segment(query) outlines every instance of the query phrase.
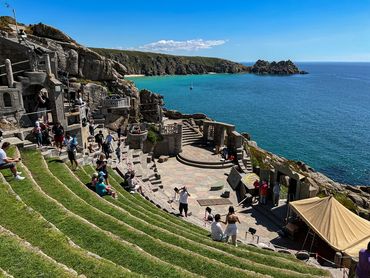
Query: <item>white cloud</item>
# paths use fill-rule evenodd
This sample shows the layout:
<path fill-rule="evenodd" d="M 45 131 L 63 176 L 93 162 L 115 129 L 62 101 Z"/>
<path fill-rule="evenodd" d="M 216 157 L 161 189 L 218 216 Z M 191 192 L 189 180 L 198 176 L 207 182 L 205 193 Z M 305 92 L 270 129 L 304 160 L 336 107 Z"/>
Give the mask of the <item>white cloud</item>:
<path fill-rule="evenodd" d="M 140 50 L 152 51 L 167 52 L 182 50 L 187 51 L 196 51 L 202 49 L 209 49 L 226 43 L 228 40 L 211 40 L 195 39 L 183 41 L 167 40 L 161 40 L 140 46 L 139 47 Z"/>

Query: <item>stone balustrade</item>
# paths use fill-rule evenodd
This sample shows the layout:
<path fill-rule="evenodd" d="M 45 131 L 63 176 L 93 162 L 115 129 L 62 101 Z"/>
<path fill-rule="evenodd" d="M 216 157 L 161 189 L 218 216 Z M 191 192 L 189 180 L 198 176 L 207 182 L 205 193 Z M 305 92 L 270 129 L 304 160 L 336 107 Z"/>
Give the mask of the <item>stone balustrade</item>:
<path fill-rule="evenodd" d="M 129 97 L 113 96 L 108 96 L 102 101 L 102 105 L 107 108 L 111 109 L 114 108 L 130 108 L 130 99 Z"/>

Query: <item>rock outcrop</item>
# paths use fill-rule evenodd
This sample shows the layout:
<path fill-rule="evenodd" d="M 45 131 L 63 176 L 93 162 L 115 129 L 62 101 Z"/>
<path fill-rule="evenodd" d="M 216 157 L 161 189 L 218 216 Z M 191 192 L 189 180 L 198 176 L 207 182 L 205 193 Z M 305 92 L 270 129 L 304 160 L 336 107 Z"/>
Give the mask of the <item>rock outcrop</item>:
<path fill-rule="evenodd" d="M 255 74 L 274 75 L 282 75 L 301 74 L 305 74 L 308 73 L 304 71 L 300 71 L 296 65 L 291 61 L 290 60 L 277 62 L 270 62 L 262 60 L 258 60 L 250 69 L 250 72 Z"/>
<path fill-rule="evenodd" d="M 127 74 L 159 75 L 174 75 L 197 74 L 204 74 L 212 72 L 219 73 L 232 73 L 249 72 L 249 67 L 230 61 L 222 59 L 205 57 L 199 57 L 177 56 L 155 53 L 108 49 L 91 48 L 96 52 L 103 56 L 122 64 L 127 68 Z"/>

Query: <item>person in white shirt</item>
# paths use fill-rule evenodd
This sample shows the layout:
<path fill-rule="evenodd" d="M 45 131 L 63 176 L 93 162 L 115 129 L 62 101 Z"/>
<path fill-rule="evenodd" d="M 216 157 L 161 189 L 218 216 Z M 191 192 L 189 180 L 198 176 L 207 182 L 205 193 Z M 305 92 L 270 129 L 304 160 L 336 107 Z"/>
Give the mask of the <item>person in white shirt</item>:
<path fill-rule="evenodd" d="M 276 183 L 273 188 L 273 201 L 275 206 L 278 206 L 279 204 L 280 193 L 281 187 L 280 183 Z"/>
<path fill-rule="evenodd" d="M 9 148 L 10 144 L 9 142 L 5 142 L 2 144 L 2 148 L 0 150 L 0 170 L 3 169 L 10 169 L 14 176 L 16 180 L 22 180 L 26 178 L 19 175 L 21 175 L 21 172 L 18 172 L 16 166 L 16 162 L 18 162 L 22 159 L 20 158 L 8 158 L 5 151 Z"/>
<path fill-rule="evenodd" d="M 186 218 L 188 215 L 188 197 L 190 197 L 190 195 L 188 192 L 186 187 L 185 186 L 179 190 L 179 208 L 180 216 L 183 216 L 183 210 Z"/>
<path fill-rule="evenodd" d="M 220 222 L 221 218 L 220 214 L 216 214 L 214 220 L 214 221 L 211 225 L 211 238 L 215 241 L 224 241 L 226 237 L 225 236 Z"/>

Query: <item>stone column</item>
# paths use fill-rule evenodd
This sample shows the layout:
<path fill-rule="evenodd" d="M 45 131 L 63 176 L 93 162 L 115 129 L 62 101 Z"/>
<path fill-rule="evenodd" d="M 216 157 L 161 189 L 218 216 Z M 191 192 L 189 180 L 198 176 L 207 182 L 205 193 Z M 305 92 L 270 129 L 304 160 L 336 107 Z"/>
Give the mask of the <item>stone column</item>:
<path fill-rule="evenodd" d="M 50 58 L 49 54 L 44 54 L 45 68 L 46 72 L 49 77 L 52 76 L 52 72 L 51 67 Z"/>
<path fill-rule="evenodd" d="M 12 67 L 11 61 L 8 59 L 6 59 L 5 62 L 6 71 L 7 75 L 8 87 L 13 88 L 14 86 L 14 79 Z"/>

